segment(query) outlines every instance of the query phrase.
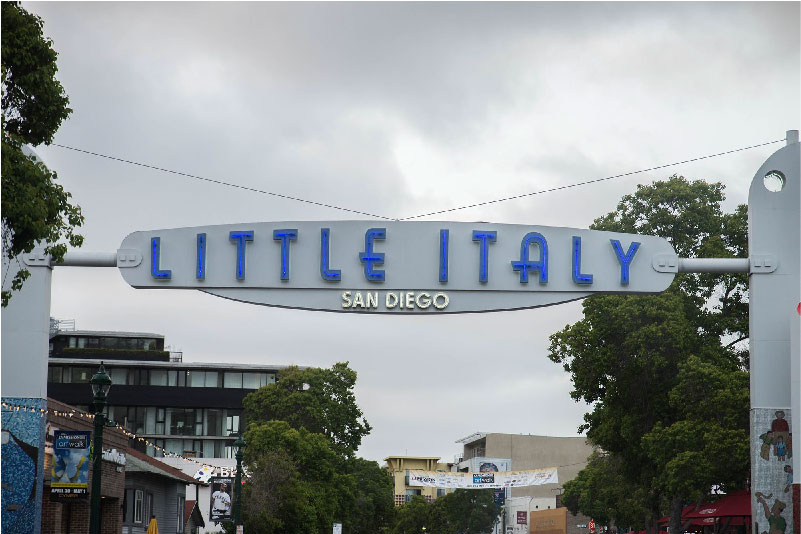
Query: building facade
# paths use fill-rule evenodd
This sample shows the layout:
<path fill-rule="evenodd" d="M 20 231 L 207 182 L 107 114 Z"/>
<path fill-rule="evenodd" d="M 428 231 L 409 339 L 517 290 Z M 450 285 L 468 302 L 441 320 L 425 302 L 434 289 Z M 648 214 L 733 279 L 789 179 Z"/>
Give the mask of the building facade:
<path fill-rule="evenodd" d="M 440 457 L 396 456 L 391 456 L 384 459 L 386 468 L 394 482 L 394 500 L 396 506 L 403 505 L 417 495 L 424 497 L 428 503 L 452 490 L 429 487 L 409 486 L 409 470 L 442 471 L 452 471 L 452 464 L 439 462 Z"/>
<path fill-rule="evenodd" d="M 51 335 L 47 388 L 51 397 L 85 410 L 92 398 L 87 393 L 89 380 L 103 361 L 112 383 L 108 398 L 107 416 L 113 421 L 158 447 L 146 447 L 142 442 L 134 441 L 132 447 L 151 456 L 159 457 L 166 453 L 206 459 L 233 457 L 233 441 L 244 425 L 242 418 L 242 402 L 245 396 L 263 386 L 275 382 L 276 375 L 284 366 L 225 363 L 197 363 L 183 362 L 182 357 L 164 350 L 164 337 L 157 334 L 92 331 L 59 331 Z"/>

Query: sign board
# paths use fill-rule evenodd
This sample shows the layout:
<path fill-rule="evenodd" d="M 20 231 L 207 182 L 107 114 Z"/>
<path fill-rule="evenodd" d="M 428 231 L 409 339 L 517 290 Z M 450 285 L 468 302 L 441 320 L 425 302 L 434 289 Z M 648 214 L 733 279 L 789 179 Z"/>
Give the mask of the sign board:
<path fill-rule="evenodd" d="M 332 532 L 334 534 L 342 534 L 342 524 L 340 523 L 333 523 L 333 527 Z"/>
<path fill-rule="evenodd" d="M 136 288 L 193 289 L 235 300 L 271 306 L 356 313 L 433 314 L 496 311 L 539 307 L 583 298 L 595 293 L 657 293 L 666 289 L 673 280 L 678 257 L 665 238 L 557 227 L 459 222 L 296 221 L 248 223 L 134 232 L 125 238 L 117 255 L 117 264 L 125 281 Z"/>
<path fill-rule="evenodd" d="M 91 431 L 68 431 L 54 430 L 50 492 L 51 500 L 61 500 L 78 501 L 87 499 L 90 457 Z"/>
<path fill-rule="evenodd" d="M 233 479 L 229 477 L 217 477 L 211 479 L 210 513 L 209 518 L 211 522 L 233 521 L 233 516 L 232 497 Z"/>
<path fill-rule="evenodd" d="M 517 511 L 516 516 L 516 523 L 519 524 L 527 524 L 527 518 L 528 512 L 526 511 Z"/>
<path fill-rule="evenodd" d="M 542 469 L 519 471 L 485 472 L 448 472 L 413 470 L 409 470 L 409 486 L 417 486 L 447 488 L 462 488 L 473 489 L 519 487 L 533 486 L 554 483 L 558 483 L 557 467 Z"/>

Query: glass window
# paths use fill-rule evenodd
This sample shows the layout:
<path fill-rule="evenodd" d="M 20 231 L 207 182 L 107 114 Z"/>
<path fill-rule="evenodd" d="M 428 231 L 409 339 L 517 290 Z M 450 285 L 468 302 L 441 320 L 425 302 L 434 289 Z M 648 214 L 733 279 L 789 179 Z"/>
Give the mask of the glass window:
<path fill-rule="evenodd" d="M 156 350 L 156 340 L 154 339 L 143 339 L 143 350 L 149 351 L 154 350 Z"/>
<path fill-rule="evenodd" d="M 156 418 L 156 407 L 147 407 L 145 410 L 145 433 L 150 434 L 155 434 Z"/>
<path fill-rule="evenodd" d="M 259 373 L 243 373 L 243 389 L 257 389 L 260 387 L 259 384 L 260 378 Z"/>
<path fill-rule="evenodd" d="M 110 349 L 118 349 L 118 339 L 111 337 L 105 337 L 101 338 L 101 348 Z"/>
<path fill-rule="evenodd" d="M 91 368 L 83 367 L 73 367 L 72 370 L 72 383 L 89 383 L 90 379 L 94 374 L 96 370 Z"/>
<path fill-rule="evenodd" d="M 242 388 L 242 372 L 224 372 L 224 388 L 233 388 L 237 389 Z"/>
<path fill-rule="evenodd" d="M 165 408 L 156 408 L 156 416 L 155 433 L 161 435 L 165 434 Z"/>
<path fill-rule="evenodd" d="M 188 377 L 187 382 L 190 387 L 205 387 L 205 371 L 188 371 Z"/>
<path fill-rule="evenodd" d="M 180 495 L 179 495 L 177 499 L 177 516 L 176 533 L 184 533 L 184 525 L 185 503 L 185 497 Z"/>
<path fill-rule="evenodd" d="M 219 377 L 219 373 L 216 371 L 205 371 L 205 387 L 219 387 L 218 383 Z"/>
<path fill-rule="evenodd" d="M 69 339 L 69 347 L 72 348 L 76 348 L 77 346 L 77 342 L 78 338 L 74 336 L 70 336 Z"/>
<path fill-rule="evenodd" d="M 239 423 L 240 415 L 228 415 L 226 418 L 226 435 L 234 435 L 238 434 L 239 430 Z"/>
<path fill-rule="evenodd" d="M 155 386 L 166 386 L 168 382 L 167 381 L 167 370 L 157 369 L 151 369 L 149 375 L 149 381 L 150 385 Z"/>
<path fill-rule="evenodd" d="M 99 339 L 94 337 L 89 337 L 91 338 L 86 338 L 86 347 L 89 348 L 99 348 L 100 346 Z"/>
<path fill-rule="evenodd" d="M 183 451 L 183 439 L 167 439 L 164 446 L 168 454 L 172 454 L 181 455 Z"/>
<path fill-rule="evenodd" d="M 203 440 L 202 456 L 206 458 L 211 458 L 215 457 L 214 440 Z"/>
<path fill-rule="evenodd" d="M 179 372 L 177 371 L 171 370 L 167 372 L 168 380 L 168 386 L 177 386 L 177 381 Z"/>
<path fill-rule="evenodd" d="M 87 338 L 83 337 L 79 337 L 78 340 L 78 348 L 85 348 L 87 343 Z"/>
<path fill-rule="evenodd" d="M 273 373 L 260 373 L 260 387 L 275 383 L 275 374 Z"/>
<path fill-rule="evenodd" d="M 128 369 L 126 368 L 113 368 L 109 370 L 110 377 L 112 381 L 112 384 L 123 385 L 127 385 Z"/>
<path fill-rule="evenodd" d="M 48 370 L 48 382 L 57 383 L 62 383 L 62 366 L 51 366 Z"/>
<path fill-rule="evenodd" d="M 143 490 L 135 490 L 134 515 L 134 522 L 141 524 L 143 521 Z"/>
<path fill-rule="evenodd" d="M 222 436 L 222 417 L 221 410 L 217 409 L 205 409 L 204 412 L 206 421 L 205 422 L 204 435 L 217 436 Z"/>

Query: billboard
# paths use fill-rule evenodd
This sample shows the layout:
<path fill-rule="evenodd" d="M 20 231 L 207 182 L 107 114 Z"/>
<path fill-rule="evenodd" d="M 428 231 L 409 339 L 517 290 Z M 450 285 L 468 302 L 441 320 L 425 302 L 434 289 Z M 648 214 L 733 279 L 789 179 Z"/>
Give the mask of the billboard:
<path fill-rule="evenodd" d="M 51 476 L 51 500 L 66 500 L 73 501 L 86 500 L 88 496 L 88 487 L 90 456 L 91 432 L 87 431 L 66 431 L 54 430 Z"/>
<path fill-rule="evenodd" d="M 233 481 L 232 477 L 216 477 L 211 479 L 210 510 L 209 517 L 210 521 L 214 522 L 233 521 L 233 503 L 232 499 Z"/>
<path fill-rule="evenodd" d="M 557 467 L 541 469 L 520 471 L 486 472 L 448 472 L 409 470 L 409 486 L 419 486 L 445 488 L 465 488 L 470 489 L 493 488 L 504 488 L 534 486 L 558 482 Z"/>
<path fill-rule="evenodd" d="M 124 239 L 117 254 L 117 264 L 124 280 L 135 288 L 192 289 L 235 300 L 271 306 L 326 311 L 391 314 L 434 314 L 479 312 L 531 308 L 579 299 L 597 293 L 659 293 L 671 285 L 679 261 L 669 241 L 659 237 L 558 227 L 489 223 L 370 221 L 285 221 L 220 225 L 133 232 Z"/>

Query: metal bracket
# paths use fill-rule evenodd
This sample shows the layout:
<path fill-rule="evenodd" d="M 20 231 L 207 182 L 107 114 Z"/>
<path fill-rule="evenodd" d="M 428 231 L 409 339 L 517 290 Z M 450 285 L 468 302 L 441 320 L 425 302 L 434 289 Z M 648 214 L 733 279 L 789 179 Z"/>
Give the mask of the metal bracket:
<path fill-rule="evenodd" d="M 678 273 L 679 260 L 677 255 L 673 254 L 657 254 L 652 257 L 652 265 L 655 271 L 663 273 Z"/>
<path fill-rule="evenodd" d="M 44 253 L 43 249 L 36 249 L 30 253 L 22 255 L 22 260 L 25 265 L 31 267 L 50 267 L 51 265 L 50 259 L 51 260 L 50 256 Z"/>
<path fill-rule="evenodd" d="M 143 260 L 142 254 L 137 249 L 119 249 L 117 252 L 117 267 L 122 268 L 131 268 L 139 266 Z"/>
<path fill-rule="evenodd" d="M 775 255 L 754 255 L 750 256 L 750 274 L 761 274 L 774 272 L 778 265 L 778 260 Z"/>

